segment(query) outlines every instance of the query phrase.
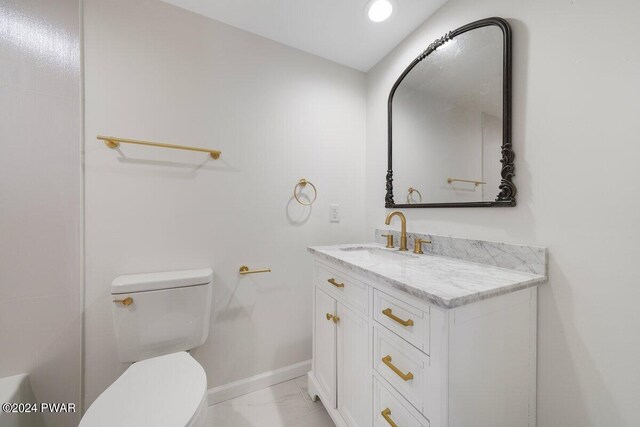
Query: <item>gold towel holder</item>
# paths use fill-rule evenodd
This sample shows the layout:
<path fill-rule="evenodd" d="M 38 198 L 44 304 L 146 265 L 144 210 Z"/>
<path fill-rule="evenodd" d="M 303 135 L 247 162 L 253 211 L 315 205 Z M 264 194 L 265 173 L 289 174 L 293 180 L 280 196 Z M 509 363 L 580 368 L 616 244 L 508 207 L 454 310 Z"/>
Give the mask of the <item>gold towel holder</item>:
<path fill-rule="evenodd" d="M 469 180 L 453 178 L 447 178 L 447 182 L 448 184 L 452 184 L 454 182 L 458 182 L 473 183 L 477 188 L 477 186 L 486 184 L 486 182 L 473 180 Z"/>
<path fill-rule="evenodd" d="M 209 153 L 212 159 L 218 159 L 221 154 L 221 150 L 216 150 L 196 147 L 162 143 L 130 139 L 120 138 L 108 136 L 102 136 L 98 135 L 97 139 L 103 141 L 108 148 L 114 149 L 119 147 L 120 143 L 134 144 L 141 145 L 183 150 L 203 152 Z"/>
<path fill-rule="evenodd" d="M 411 204 L 411 200 L 410 202 L 411 196 L 414 192 L 418 194 L 420 199 L 419 203 L 422 203 L 422 196 L 419 190 L 416 189 L 412 187 L 411 186 L 408 190 L 407 199 L 407 203 L 410 204 Z"/>
<path fill-rule="evenodd" d="M 240 275 L 244 275 L 260 273 L 267 273 L 271 272 L 271 269 L 264 269 L 250 270 L 248 266 L 244 265 L 242 265 L 239 269 L 239 273 Z"/>
<path fill-rule="evenodd" d="M 308 206 L 313 204 L 315 201 L 317 197 L 317 190 L 314 184 L 311 183 L 311 182 L 304 178 L 301 178 L 294 188 L 293 194 L 296 201 L 302 205 Z M 310 202 L 306 203 L 300 200 L 300 199 L 297 194 L 298 187 L 303 188 L 308 184 L 314 189 L 314 194 L 313 198 Z"/>

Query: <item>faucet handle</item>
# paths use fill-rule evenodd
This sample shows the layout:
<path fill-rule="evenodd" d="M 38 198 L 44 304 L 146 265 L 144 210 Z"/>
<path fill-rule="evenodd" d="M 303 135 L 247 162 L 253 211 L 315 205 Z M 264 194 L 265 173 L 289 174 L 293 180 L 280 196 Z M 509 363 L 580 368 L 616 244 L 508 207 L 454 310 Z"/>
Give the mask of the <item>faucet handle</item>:
<path fill-rule="evenodd" d="M 424 239 L 416 238 L 415 240 L 414 247 L 414 251 L 412 251 L 416 254 L 424 254 L 423 250 L 422 249 L 422 244 L 424 243 L 431 244 L 432 242 L 428 239 Z"/>
<path fill-rule="evenodd" d="M 382 237 L 386 237 L 387 239 L 386 249 L 387 248 L 394 248 L 394 235 L 392 234 L 382 234 Z"/>

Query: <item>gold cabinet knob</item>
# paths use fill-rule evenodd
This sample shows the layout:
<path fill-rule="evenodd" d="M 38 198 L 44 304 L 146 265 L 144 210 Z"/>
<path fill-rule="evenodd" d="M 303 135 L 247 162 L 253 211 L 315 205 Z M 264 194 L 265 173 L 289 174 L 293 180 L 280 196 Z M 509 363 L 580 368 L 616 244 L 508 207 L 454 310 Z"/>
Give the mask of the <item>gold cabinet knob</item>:
<path fill-rule="evenodd" d="M 127 297 L 125 298 L 120 300 L 116 300 L 112 301 L 115 303 L 119 303 L 125 306 L 129 306 L 129 305 L 133 304 L 134 301 L 132 297 Z"/>
<path fill-rule="evenodd" d="M 340 321 L 340 317 L 339 316 L 328 313 L 326 313 L 326 319 L 329 321 L 333 321 L 334 324 L 336 324 Z"/>

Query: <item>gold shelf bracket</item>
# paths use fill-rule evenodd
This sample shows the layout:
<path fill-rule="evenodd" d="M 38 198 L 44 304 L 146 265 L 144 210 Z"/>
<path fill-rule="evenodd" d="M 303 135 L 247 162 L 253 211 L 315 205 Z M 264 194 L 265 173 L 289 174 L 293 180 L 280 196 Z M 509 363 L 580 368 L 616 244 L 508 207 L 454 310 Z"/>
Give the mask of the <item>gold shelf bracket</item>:
<path fill-rule="evenodd" d="M 103 141 L 108 148 L 113 149 L 118 148 L 122 142 L 123 143 L 150 146 L 164 148 L 175 149 L 191 151 L 204 152 L 208 153 L 214 160 L 219 159 L 222 152 L 219 150 L 215 150 L 197 147 L 187 146 L 146 141 L 129 139 L 98 135 L 96 139 Z"/>

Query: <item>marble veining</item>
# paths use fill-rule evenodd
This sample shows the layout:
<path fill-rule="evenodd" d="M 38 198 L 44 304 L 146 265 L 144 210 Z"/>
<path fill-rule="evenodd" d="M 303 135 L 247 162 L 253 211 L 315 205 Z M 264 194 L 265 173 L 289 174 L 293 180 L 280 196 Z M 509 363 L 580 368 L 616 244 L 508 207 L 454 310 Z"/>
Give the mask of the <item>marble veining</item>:
<path fill-rule="evenodd" d="M 320 259 L 336 264 L 344 269 L 400 290 L 443 308 L 452 308 L 531 287 L 546 281 L 546 276 L 488 265 L 435 255 L 417 255 L 410 252 L 400 252 L 395 249 L 387 249 L 381 243 L 311 247 L 307 250 Z"/>
<path fill-rule="evenodd" d="M 433 244 L 424 244 L 422 250 L 426 253 L 504 268 L 546 276 L 547 260 L 547 248 L 468 239 L 420 233 L 408 232 L 408 248 L 413 251 L 415 238 L 427 239 L 431 240 Z M 375 243 L 385 243 L 386 239 L 383 234 L 393 234 L 397 246 L 400 238 L 400 231 L 393 231 L 376 229 L 375 234 Z"/>

